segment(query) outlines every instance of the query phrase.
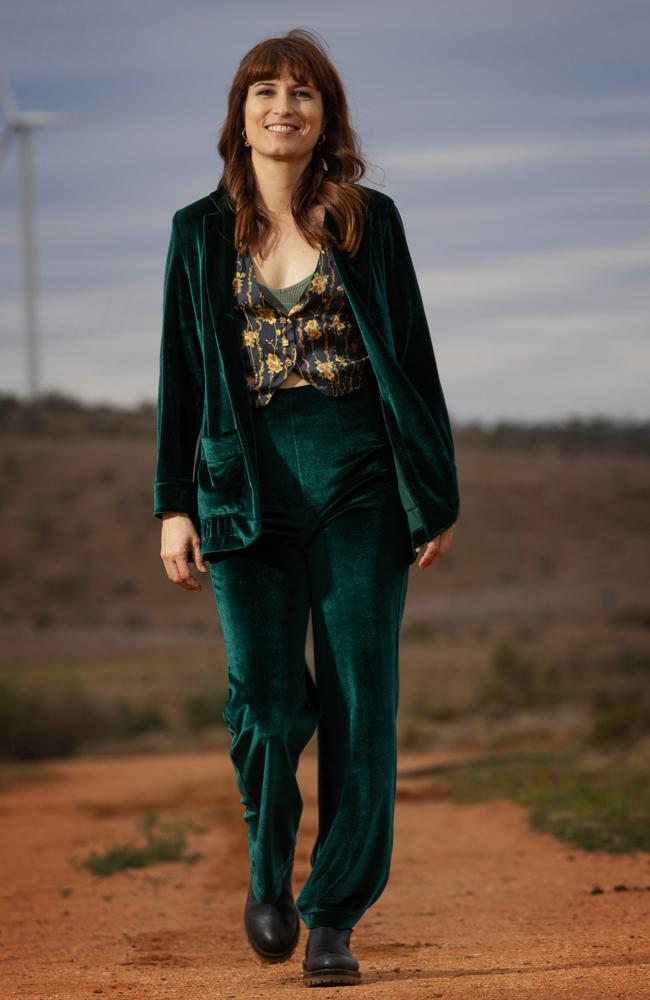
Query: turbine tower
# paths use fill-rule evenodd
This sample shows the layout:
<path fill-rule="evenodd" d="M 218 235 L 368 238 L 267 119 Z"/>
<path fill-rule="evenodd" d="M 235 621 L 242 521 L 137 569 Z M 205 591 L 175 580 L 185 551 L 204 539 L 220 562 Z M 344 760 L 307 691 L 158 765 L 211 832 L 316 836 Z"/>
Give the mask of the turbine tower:
<path fill-rule="evenodd" d="M 54 112 L 40 111 L 19 111 L 7 75 L 4 70 L 0 70 L 0 102 L 7 121 L 0 136 L 0 166 L 7 153 L 14 137 L 19 144 L 21 200 L 21 214 L 23 242 L 26 369 L 27 397 L 33 400 L 40 388 L 40 362 L 38 345 L 35 259 L 34 205 L 33 196 L 31 141 L 31 133 L 35 128 L 74 124 L 78 121 L 77 116 Z"/>

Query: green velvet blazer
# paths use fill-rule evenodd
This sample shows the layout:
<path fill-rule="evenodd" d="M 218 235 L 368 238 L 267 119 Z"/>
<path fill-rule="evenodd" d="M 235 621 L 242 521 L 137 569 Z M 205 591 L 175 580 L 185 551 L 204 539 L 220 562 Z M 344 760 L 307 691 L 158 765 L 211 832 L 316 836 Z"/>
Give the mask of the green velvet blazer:
<path fill-rule="evenodd" d="M 235 216 L 227 203 L 225 187 L 219 186 L 214 192 L 174 212 L 165 268 L 157 418 L 157 454 L 154 485 L 154 515 L 160 518 L 166 510 L 189 514 L 200 536 L 203 558 L 209 562 L 220 553 L 249 546 L 261 533 L 255 440 L 243 359 L 234 324 L 232 281 L 236 269 Z M 332 253 L 361 332 L 378 383 L 385 425 L 393 454 L 402 504 L 407 517 L 413 547 L 411 563 L 418 558 L 414 548 L 439 534 L 458 519 L 459 493 L 452 434 L 422 299 L 400 214 L 390 196 L 361 184 L 368 208 L 363 240 L 355 256 L 332 247 Z M 325 211 L 325 227 L 339 237 L 334 219 Z"/>

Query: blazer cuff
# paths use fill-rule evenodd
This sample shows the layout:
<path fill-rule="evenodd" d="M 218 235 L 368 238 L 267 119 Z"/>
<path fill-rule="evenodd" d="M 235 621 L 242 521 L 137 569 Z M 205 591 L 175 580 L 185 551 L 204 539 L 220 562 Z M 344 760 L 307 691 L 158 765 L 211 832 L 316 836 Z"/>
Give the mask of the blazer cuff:
<path fill-rule="evenodd" d="M 177 479 L 179 480 L 156 480 L 154 484 L 154 516 L 162 519 L 162 514 L 168 511 L 176 511 L 186 513 L 192 517 L 197 517 L 197 493 L 196 482 L 192 480 Z"/>

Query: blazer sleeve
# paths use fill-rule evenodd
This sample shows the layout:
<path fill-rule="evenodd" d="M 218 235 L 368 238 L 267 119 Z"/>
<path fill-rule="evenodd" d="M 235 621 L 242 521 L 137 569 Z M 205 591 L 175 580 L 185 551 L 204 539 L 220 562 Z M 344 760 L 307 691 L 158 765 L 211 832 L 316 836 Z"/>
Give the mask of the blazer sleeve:
<path fill-rule="evenodd" d="M 431 416 L 432 438 L 430 442 L 432 472 L 445 508 L 450 513 L 449 524 L 458 516 L 460 503 L 454 444 L 450 422 L 420 288 L 406 237 L 404 223 L 395 202 L 390 207 L 384 232 L 383 247 L 387 303 L 394 339 L 397 361 L 425 404 Z"/>
<path fill-rule="evenodd" d="M 154 515 L 160 519 L 165 511 L 184 512 L 197 519 L 196 483 L 193 476 L 197 441 L 201 429 L 204 389 L 203 359 L 186 258 L 182 245 L 175 212 L 172 221 L 164 274 L 162 331 L 160 344 L 157 410 L 157 453 L 154 486 Z"/>

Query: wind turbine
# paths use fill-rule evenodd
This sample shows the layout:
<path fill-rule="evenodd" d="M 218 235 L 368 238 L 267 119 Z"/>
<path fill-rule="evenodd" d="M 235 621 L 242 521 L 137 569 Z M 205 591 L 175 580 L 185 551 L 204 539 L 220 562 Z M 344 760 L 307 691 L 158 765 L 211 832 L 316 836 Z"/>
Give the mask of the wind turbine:
<path fill-rule="evenodd" d="M 21 191 L 21 213 L 23 241 L 26 367 L 27 373 L 27 397 L 32 400 L 39 390 L 39 359 L 38 355 L 35 256 L 35 243 L 33 201 L 31 134 L 34 129 L 52 126 L 76 124 L 78 120 L 77 116 L 54 112 L 40 111 L 19 111 L 6 72 L 0 69 L 0 102 L 7 120 L 0 137 L 0 166 L 7 153 L 14 137 L 19 144 Z"/>

